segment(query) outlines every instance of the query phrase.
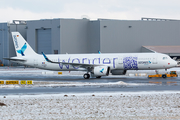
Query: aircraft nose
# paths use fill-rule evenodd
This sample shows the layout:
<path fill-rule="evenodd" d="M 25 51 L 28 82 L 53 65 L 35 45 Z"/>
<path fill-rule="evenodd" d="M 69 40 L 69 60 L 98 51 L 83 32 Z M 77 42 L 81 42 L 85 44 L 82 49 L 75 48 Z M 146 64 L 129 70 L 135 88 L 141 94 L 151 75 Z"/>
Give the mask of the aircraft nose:
<path fill-rule="evenodd" d="M 174 59 L 172 62 L 172 66 L 175 67 L 177 66 L 177 63 Z"/>
<path fill-rule="evenodd" d="M 171 67 L 176 67 L 177 66 L 177 62 L 176 61 L 171 59 L 168 63 L 168 66 Z"/>

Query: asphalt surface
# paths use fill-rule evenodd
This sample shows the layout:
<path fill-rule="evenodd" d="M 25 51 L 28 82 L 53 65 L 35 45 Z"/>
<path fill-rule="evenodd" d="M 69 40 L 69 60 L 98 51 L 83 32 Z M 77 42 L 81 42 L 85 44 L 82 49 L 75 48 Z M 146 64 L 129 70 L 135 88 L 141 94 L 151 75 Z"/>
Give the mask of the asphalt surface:
<path fill-rule="evenodd" d="M 100 79 L 94 79 L 92 78 L 87 80 L 85 79 L 80 75 L 63 76 L 51 75 L 43 75 L 35 73 L 22 73 L 8 73 L 6 74 L 0 73 L 1 77 L 0 79 L 3 80 L 32 80 L 35 82 L 41 81 L 50 82 L 62 82 L 66 83 L 67 82 L 83 84 L 84 83 L 96 83 L 96 85 L 91 85 L 87 86 L 81 85 L 83 86 L 78 86 L 74 85 L 70 86 L 51 86 L 53 87 L 48 86 L 44 86 L 34 87 L 33 85 L 28 87 L 18 87 L 0 88 L 0 95 L 4 95 L 17 94 L 19 95 L 24 94 L 55 94 L 60 93 L 64 94 L 75 93 L 95 93 L 100 92 L 104 93 L 111 92 L 139 92 L 160 91 L 179 91 L 180 89 L 180 77 L 174 78 L 165 78 L 167 79 L 159 78 L 155 78 L 149 79 L 146 77 L 139 77 L 119 76 L 113 76 L 103 77 Z M 120 84 L 108 85 L 108 83 L 115 83 L 119 82 L 120 81 L 127 84 Z M 103 85 L 99 83 L 107 83 L 107 85 Z"/>

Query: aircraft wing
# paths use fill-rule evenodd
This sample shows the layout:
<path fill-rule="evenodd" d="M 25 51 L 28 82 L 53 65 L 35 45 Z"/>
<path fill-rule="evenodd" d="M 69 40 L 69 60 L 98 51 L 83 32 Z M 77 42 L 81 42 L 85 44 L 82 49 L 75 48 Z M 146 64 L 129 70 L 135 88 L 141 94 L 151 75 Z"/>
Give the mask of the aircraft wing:
<path fill-rule="evenodd" d="M 97 64 L 99 65 L 95 64 L 90 64 L 78 63 L 74 63 L 60 62 L 56 62 L 52 61 L 42 52 L 43 55 L 46 61 L 52 63 L 59 64 L 70 65 L 84 68 L 89 68 L 97 66 L 104 66 L 106 65 L 101 65 Z"/>

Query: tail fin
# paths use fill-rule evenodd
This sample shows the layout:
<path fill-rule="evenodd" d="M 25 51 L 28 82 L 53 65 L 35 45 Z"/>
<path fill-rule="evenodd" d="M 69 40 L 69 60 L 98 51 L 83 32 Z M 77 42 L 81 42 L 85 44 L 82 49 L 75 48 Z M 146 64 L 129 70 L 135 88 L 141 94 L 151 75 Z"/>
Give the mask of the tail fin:
<path fill-rule="evenodd" d="M 13 40 L 16 53 L 16 54 L 18 57 L 23 56 L 36 54 L 34 51 L 26 41 L 21 35 L 19 32 L 12 32 L 12 36 Z"/>

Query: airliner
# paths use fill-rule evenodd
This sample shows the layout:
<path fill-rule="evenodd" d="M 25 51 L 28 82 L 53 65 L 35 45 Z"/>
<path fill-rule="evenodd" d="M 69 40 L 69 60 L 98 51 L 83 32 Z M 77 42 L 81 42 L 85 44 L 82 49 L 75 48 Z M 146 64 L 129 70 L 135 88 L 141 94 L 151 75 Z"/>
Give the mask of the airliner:
<path fill-rule="evenodd" d="M 16 53 L 16 57 L 4 58 L 4 59 L 24 65 L 30 66 L 42 69 L 57 71 L 85 71 L 85 74 L 82 76 L 86 79 L 89 79 L 91 77 L 101 78 L 101 76 L 107 76 L 111 73 L 113 75 L 125 75 L 128 69 L 129 70 L 147 70 L 168 69 L 177 66 L 177 62 L 169 57 L 168 55 L 160 53 L 112 53 L 104 54 L 106 53 L 88 54 L 48 54 L 46 55 L 42 50 L 42 54 L 37 54 L 31 47 L 27 42 L 21 35 L 19 32 L 12 32 L 12 36 Z"/>

